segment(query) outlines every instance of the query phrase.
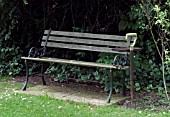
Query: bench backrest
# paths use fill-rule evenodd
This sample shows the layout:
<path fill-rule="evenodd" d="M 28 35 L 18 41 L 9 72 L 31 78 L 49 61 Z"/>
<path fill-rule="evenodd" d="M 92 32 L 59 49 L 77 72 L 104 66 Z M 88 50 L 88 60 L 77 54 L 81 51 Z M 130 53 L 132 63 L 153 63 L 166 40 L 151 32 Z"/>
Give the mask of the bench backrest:
<path fill-rule="evenodd" d="M 128 47 L 128 44 L 126 38 L 125 40 L 125 36 L 110 35 L 100 34 L 95 34 L 87 33 L 73 32 L 55 31 L 52 30 L 48 39 L 47 45 L 45 46 L 50 47 L 64 48 L 73 49 L 81 50 L 94 51 L 100 52 L 115 53 L 120 53 L 124 54 L 126 52 L 118 52 L 113 50 L 113 48 Z M 45 30 L 44 35 L 42 39 L 41 47 L 45 45 L 47 36 L 49 31 L 47 30 Z"/>

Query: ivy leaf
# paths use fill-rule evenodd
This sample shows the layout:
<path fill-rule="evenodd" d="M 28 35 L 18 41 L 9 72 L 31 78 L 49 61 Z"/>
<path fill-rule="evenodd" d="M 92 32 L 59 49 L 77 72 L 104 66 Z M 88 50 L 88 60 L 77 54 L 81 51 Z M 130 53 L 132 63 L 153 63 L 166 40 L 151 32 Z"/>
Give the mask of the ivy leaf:
<path fill-rule="evenodd" d="M 125 29 L 127 26 L 127 21 L 122 21 L 124 20 L 120 21 L 118 26 L 119 30 L 119 31 L 124 30 L 125 30 Z"/>
<path fill-rule="evenodd" d="M 23 0 L 23 2 L 26 6 L 28 4 L 27 0 Z"/>

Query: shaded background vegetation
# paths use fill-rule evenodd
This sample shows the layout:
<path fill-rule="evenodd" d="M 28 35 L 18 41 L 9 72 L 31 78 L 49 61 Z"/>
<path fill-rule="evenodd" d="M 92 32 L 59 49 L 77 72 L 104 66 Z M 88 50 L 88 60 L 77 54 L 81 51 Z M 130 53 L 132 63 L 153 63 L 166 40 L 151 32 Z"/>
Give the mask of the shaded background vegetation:
<path fill-rule="evenodd" d="M 129 32 L 137 32 L 139 38 L 137 42 L 137 46 L 143 48 L 142 52 L 136 54 L 135 61 L 135 76 L 136 82 L 135 84 L 136 90 L 145 89 L 149 90 L 154 88 L 159 90 L 161 93 L 163 90 L 163 85 L 161 77 L 161 67 L 160 63 L 161 59 L 159 59 L 157 51 L 148 29 L 147 25 L 147 21 L 145 15 L 142 10 L 139 6 L 139 2 L 132 0 L 121 0 L 119 1 L 113 0 L 56 0 L 13 0 L 7 0 L 3 1 L 0 1 L 0 10 L 1 14 L 0 31 L 0 75 L 17 75 L 22 72 L 24 68 L 23 63 L 20 58 L 22 56 L 26 56 L 31 46 L 35 46 L 36 47 L 40 46 L 41 37 L 42 37 L 44 29 L 48 29 L 51 28 L 55 30 L 69 31 L 88 32 L 109 34 L 120 35 L 124 35 Z M 50 65 L 47 71 L 48 73 L 52 73 L 59 68 L 63 68 L 59 73 L 55 73 L 55 75 L 60 73 L 60 77 L 65 76 L 69 77 L 68 74 L 69 68 L 78 73 L 72 73 L 72 75 L 76 75 L 81 80 L 86 80 L 93 79 L 97 80 L 102 83 L 105 83 L 105 88 L 107 91 L 107 79 L 108 75 L 106 70 L 98 70 L 99 72 L 93 69 L 90 69 L 90 72 L 86 72 L 86 68 L 82 68 L 74 66 L 62 65 L 55 66 Z M 102 61 L 107 62 L 111 59 L 105 60 L 102 56 L 97 54 L 90 58 L 94 61 Z M 91 53 L 85 52 L 87 53 L 81 52 L 74 55 L 72 55 L 76 58 L 84 58 Z M 120 83 L 118 78 L 115 82 L 114 88 L 116 91 L 120 91 L 119 88 Z M 170 74 L 168 69 L 165 73 L 167 82 L 170 82 Z M 129 88 L 129 79 L 127 76 L 126 81 L 126 87 Z M 76 52 L 68 52 L 65 56 L 71 55 Z M 59 50 L 61 51 L 56 51 L 56 55 L 63 51 L 66 50 Z M 154 15 L 151 11 L 150 17 L 154 17 Z M 148 11 L 150 10 L 148 5 Z M 167 17 L 170 17 L 169 13 Z M 157 32 L 154 32 L 156 36 Z M 170 84 L 167 84 L 169 88 Z M 78 72 L 83 71 L 80 73 Z"/>

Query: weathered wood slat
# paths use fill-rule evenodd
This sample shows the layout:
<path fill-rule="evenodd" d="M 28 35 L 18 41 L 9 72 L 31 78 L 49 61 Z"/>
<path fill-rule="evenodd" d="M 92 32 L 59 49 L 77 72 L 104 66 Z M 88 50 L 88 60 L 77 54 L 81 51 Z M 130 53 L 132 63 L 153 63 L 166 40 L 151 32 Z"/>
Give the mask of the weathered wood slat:
<path fill-rule="evenodd" d="M 67 64 L 71 64 L 83 66 L 96 67 L 106 68 L 121 69 L 126 69 L 130 67 L 127 66 L 119 67 L 111 65 L 99 63 L 90 62 L 80 61 L 70 60 L 64 59 L 50 58 L 45 57 L 41 58 L 26 57 L 20 57 L 23 59 L 31 60 L 36 61 L 47 62 L 62 63 Z"/>
<path fill-rule="evenodd" d="M 83 45 L 69 44 L 60 43 L 48 42 L 47 45 L 47 47 L 55 47 L 62 48 L 75 49 L 80 50 L 95 51 L 99 52 L 114 53 L 124 54 L 127 52 L 123 52 L 113 51 L 112 48 L 105 47 L 101 47 L 91 46 Z M 41 46 L 44 46 L 45 42 L 43 42 L 42 41 Z"/>
<path fill-rule="evenodd" d="M 71 32 L 57 31 L 51 31 L 51 33 L 49 34 L 54 35 L 58 35 L 62 36 L 62 35 L 70 37 L 79 37 L 83 38 L 81 37 L 90 38 L 96 38 L 100 39 L 115 40 L 125 40 L 125 36 L 112 35 L 100 34 L 85 33 L 75 32 Z M 48 34 L 48 30 L 45 30 L 44 34 Z"/>
<path fill-rule="evenodd" d="M 123 41 L 125 42 L 120 42 L 108 41 L 104 40 L 106 41 L 102 40 L 98 40 L 86 39 L 74 38 L 64 37 L 60 37 L 50 36 L 48 40 L 55 41 L 63 42 L 76 43 L 85 44 L 100 45 L 110 46 L 121 47 L 128 47 L 128 46 L 127 42 Z M 46 40 L 47 36 L 43 36 L 43 40 Z"/>

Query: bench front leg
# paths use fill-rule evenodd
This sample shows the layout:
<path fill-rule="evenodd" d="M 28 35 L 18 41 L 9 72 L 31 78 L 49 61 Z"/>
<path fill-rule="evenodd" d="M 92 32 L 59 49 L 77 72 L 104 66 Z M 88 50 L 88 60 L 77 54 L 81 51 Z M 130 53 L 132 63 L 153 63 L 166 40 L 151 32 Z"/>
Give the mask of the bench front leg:
<path fill-rule="evenodd" d="M 27 84 L 28 84 L 29 74 L 28 64 L 28 60 L 25 60 L 26 72 L 26 77 L 24 85 L 22 89 L 23 91 L 26 90 Z"/>
<path fill-rule="evenodd" d="M 44 66 L 42 62 L 41 67 L 41 71 L 42 83 L 43 85 L 47 85 L 46 84 L 44 77 Z"/>
<path fill-rule="evenodd" d="M 107 103 L 110 103 L 113 90 L 113 69 L 110 69 L 110 90 L 109 95 L 107 99 Z"/>

